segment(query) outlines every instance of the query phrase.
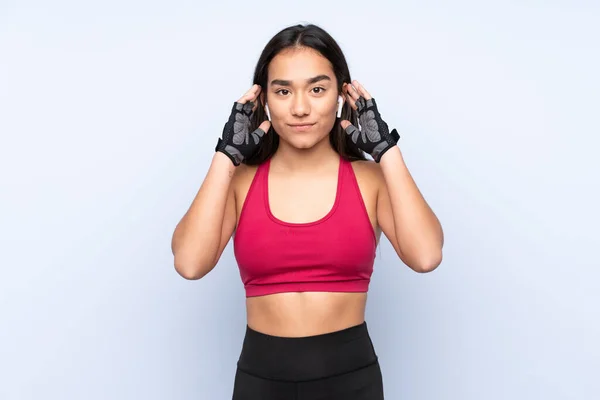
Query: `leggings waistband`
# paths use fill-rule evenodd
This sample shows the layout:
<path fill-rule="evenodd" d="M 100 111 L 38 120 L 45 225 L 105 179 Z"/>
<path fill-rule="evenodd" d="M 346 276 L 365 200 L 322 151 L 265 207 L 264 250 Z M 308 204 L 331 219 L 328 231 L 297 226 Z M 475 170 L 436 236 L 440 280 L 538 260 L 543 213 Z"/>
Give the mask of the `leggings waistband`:
<path fill-rule="evenodd" d="M 372 364 L 378 360 L 368 331 L 366 321 L 358 325 L 334 332 L 304 337 L 284 337 L 274 336 L 259 332 L 247 326 L 241 353 L 237 365 L 239 369 L 247 373 L 266 379 L 296 382 L 324 378 L 354 371 Z"/>

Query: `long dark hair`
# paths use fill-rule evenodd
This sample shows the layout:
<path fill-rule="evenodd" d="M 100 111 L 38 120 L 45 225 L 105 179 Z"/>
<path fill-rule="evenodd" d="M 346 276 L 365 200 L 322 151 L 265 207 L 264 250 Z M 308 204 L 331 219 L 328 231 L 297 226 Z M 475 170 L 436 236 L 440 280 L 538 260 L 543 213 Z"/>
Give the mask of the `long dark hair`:
<path fill-rule="evenodd" d="M 331 62 L 337 81 L 338 94 L 342 92 L 342 84 L 351 82 L 351 77 L 345 56 L 336 41 L 323 29 L 313 24 L 303 25 L 299 24 L 285 28 L 276 34 L 266 45 L 259 58 L 254 72 L 253 83 L 260 85 L 264 93 L 268 83 L 268 67 L 272 59 L 279 53 L 287 48 L 300 47 L 308 47 L 317 51 Z M 366 159 L 363 152 L 348 144 L 348 136 L 341 127 L 338 119 L 328 136 L 332 147 L 341 157 L 350 161 Z M 271 127 L 257 153 L 245 160 L 246 165 L 258 165 L 271 157 L 277 150 L 279 143 L 279 136 Z M 255 129 L 267 118 L 261 102 L 257 100 L 258 106 L 251 120 L 251 132 Z M 341 112 L 341 119 L 345 119 L 357 126 L 357 114 L 346 101 Z"/>

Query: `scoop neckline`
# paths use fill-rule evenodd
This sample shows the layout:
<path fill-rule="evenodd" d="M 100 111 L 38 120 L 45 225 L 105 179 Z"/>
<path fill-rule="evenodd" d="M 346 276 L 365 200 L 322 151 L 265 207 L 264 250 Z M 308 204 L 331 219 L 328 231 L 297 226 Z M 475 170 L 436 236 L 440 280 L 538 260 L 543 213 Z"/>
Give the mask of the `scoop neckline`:
<path fill-rule="evenodd" d="M 339 160 L 338 171 L 335 200 L 333 205 L 327 214 L 317 220 L 309 222 L 303 222 L 297 223 L 284 221 L 278 218 L 273 214 L 270 206 L 269 193 L 269 183 L 270 159 L 266 162 L 264 173 L 264 201 L 266 212 L 270 219 L 276 223 L 284 226 L 293 227 L 304 227 L 313 226 L 322 223 L 331 217 L 335 212 L 340 201 L 341 193 L 343 170 L 343 160 L 341 156 Z"/>

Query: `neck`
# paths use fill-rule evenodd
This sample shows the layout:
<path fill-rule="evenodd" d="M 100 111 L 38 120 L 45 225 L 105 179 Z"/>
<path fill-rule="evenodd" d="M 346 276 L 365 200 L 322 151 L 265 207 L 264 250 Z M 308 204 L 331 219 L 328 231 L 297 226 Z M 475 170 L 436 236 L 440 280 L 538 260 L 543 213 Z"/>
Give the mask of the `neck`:
<path fill-rule="evenodd" d="M 321 170 L 339 162 L 340 155 L 333 149 L 329 141 L 329 137 L 325 137 L 321 142 L 309 149 L 299 149 L 291 146 L 281 139 L 277 150 L 271 160 L 271 165 L 275 164 L 276 168 L 290 172 L 314 171 Z"/>

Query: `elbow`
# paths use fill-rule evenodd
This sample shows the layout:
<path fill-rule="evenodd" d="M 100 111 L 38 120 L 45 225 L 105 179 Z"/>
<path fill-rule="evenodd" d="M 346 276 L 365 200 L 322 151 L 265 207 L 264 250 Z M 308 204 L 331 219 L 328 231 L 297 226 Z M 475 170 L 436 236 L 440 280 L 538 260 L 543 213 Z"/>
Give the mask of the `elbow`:
<path fill-rule="evenodd" d="M 411 266 L 414 271 L 420 273 L 428 273 L 433 271 L 441 264 L 442 260 L 442 255 L 441 250 L 439 253 L 433 254 L 426 257 L 422 257 L 419 261 L 416 262 Z"/>
<path fill-rule="evenodd" d="M 214 265 L 205 265 L 204 263 L 194 262 L 183 260 L 175 256 L 174 263 L 174 267 L 177 273 L 182 277 L 187 280 L 198 280 L 202 278 L 211 271 L 214 267 Z"/>

